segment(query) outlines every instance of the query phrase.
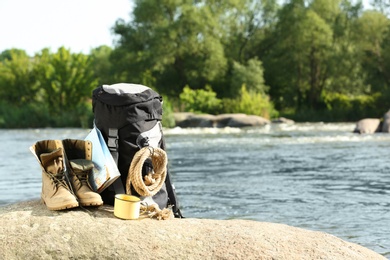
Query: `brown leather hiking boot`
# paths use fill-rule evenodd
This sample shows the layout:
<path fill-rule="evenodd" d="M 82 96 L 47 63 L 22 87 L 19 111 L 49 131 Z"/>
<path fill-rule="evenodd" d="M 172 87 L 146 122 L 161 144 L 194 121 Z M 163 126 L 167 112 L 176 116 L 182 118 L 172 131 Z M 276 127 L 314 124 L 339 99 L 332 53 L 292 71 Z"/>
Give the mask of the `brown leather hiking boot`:
<path fill-rule="evenodd" d="M 85 206 L 99 206 L 103 204 L 101 196 L 97 193 L 93 191 L 89 183 L 89 177 L 92 172 L 94 166 L 92 160 L 92 143 L 89 141 L 70 139 L 66 139 L 62 141 L 69 164 L 69 177 L 73 190 L 79 201 L 80 205 Z"/>
<path fill-rule="evenodd" d="M 60 210 L 74 208 L 80 206 L 76 198 L 73 194 L 67 182 L 65 158 L 63 150 L 62 142 L 58 140 L 44 140 L 36 143 L 29 148 L 37 159 L 42 169 L 42 189 L 41 198 L 42 200 L 49 210 Z"/>

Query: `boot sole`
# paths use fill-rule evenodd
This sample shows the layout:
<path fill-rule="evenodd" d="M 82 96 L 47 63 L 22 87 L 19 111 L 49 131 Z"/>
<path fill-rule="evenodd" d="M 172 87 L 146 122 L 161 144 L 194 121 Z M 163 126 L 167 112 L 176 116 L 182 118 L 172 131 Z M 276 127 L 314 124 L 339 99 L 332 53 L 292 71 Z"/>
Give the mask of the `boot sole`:
<path fill-rule="evenodd" d="M 79 203 L 75 202 L 77 203 L 70 203 L 58 206 L 48 206 L 44 200 L 42 198 L 41 200 L 46 206 L 49 210 L 57 211 L 59 210 L 63 210 L 79 207 Z"/>
<path fill-rule="evenodd" d="M 80 202 L 80 205 L 83 206 L 99 206 L 103 205 L 103 201 L 99 202 Z"/>

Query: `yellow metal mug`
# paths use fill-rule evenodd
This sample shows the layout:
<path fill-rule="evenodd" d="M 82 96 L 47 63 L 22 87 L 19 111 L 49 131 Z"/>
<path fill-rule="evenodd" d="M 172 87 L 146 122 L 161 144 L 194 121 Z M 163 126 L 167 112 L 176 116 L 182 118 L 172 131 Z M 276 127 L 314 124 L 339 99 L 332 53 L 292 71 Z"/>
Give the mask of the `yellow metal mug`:
<path fill-rule="evenodd" d="M 138 219 L 140 214 L 140 204 L 141 200 L 137 197 L 132 195 L 122 194 L 117 194 L 116 196 L 115 194 L 114 209 L 114 215 L 119 218 L 124 219 Z"/>

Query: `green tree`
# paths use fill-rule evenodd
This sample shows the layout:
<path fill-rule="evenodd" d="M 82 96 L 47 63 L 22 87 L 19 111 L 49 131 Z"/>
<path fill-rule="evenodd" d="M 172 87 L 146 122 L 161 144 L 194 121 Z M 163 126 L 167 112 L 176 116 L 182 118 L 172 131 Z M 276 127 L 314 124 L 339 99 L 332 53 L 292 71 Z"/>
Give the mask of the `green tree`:
<path fill-rule="evenodd" d="M 262 63 L 256 58 L 255 58 L 248 61 L 246 66 L 242 65 L 237 62 L 234 62 L 233 67 L 232 83 L 233 89 L 237 90 L 237 94 L 241 88 L 244 83 L 246 87 L 250 92 L 251 91 L 258 93 L 265 94 L 268 92 L 268 88 L 265 84 L 264 80 L 263 73 Z"/>
<path fill-rule="evenodd" d="M 90 111 L 86 109 L 87 101 L 90 97 L 93 89 L 97 86 L 97 80 L 93 72 L 91 59 L 86 55 L 80 53 L 75 55 L 68 50 L 61 46 L 54 55 L 47 49 L 41 50 L 43 51 L 35 56 L 35 61 L 34 72 L 36 76 L 38 86 L 42 89 L 37 99 L 47 105 L 51 116 L 55 117 L 59 117 L 59 120 L 66 118 L 66 119 L 73 120 L 72 123 L 78 120 L 83 124 L 87 119 L 86 111 Z M 62 126 L 70 122 L 58 122 L 55 123 Z"/>
<path fill-rule="evenodd" d="M 379 12 L 375 11 L 365 11 L 357 22 L 357 26 L 355 33 L 357 42 L 363 56 L 363 65 L 368 73 L 368 81 L 372 86 L 374 91 L 379 91 L 383 90 L 383 87 L 390 87 L 390 61 L 388 53 L 390 41 L 390 21 L 386 16 Z"/>
<path fill-rule="evenodd" d="M 241 63 L 245 63 L 249 59 L 253 58 L 259 54 L 257 53 L 253 53 L 251 47 L 252 49 L 254 43 L 264 38 L 264 36 L 272 26 L 276 19 L 277 11 L 279 7 L 277 0 L 266 0 L 254 1 L 243 0 L 239 1 L 226 1 L 226 7 L 221 10 L 220 19 L 223 31 L 222 39 L 226 55 L 228 59 Z"/>
<path fill-rule="evenodd" d="M 14 49 L 9 49 L 5 50 L 0 53 L 0 61 L 3 62 L 6 60 L 11 60 L 15 58 L 17 56 L 21 57 L 22 56 L 28 56 L 25 50 L 13 48 Z"/>
<path fill-rule="evenodd" d="M 94 72 L 95 78 L 98 79 L 98 83 L 99 85 L 108 84 L 113 84 L 117 82 L 115 78 L 115 75 L 110 57 L 112 51 L 111 47 L 104 45 L 96 48 L 92 49 L 90 54 L 91 64 L 92 67 Z"/>
<path fill-rule="evenodd" d="M 382 13 L 388 16 L 390 13 L 390 2 L 387 0 L 371 0 L 370 2 L 372 6 Z"/>
<path fill-rule="evenodd" d="M 35 93 L 37 89 L 34 83 L 34 75 L 32 72 L 33 66 L 33 62 L 31 58 L 27 55 L 25 51 L 17 49 L 12 49 L 4 51 L 0 55 L 0 98 L 10 104 L 17 106 L 23 105 L 24 103 L 29 102 L 34 99 Z"/>
<path fill-rule="evenodd" d="M 267 62 L 270 62 L 270 67 L 277 69 L 279 73 L 272 72 L 275 77 L 275 84 L 279 85 L 279 90 L 276 94 L 281 96 L 289 102 L 299 107 L 305 104 L 310 107 L 315 109 L 319 107 L 322 90 L 325 84 L 326 64 L 332 40 L 332 30 L 321 17 L 312 10 L 306 8 L 303 1 L 293 0 L 284 6 L 279 15 L 279 22 L 276 27 L 275 36 L 278 40 L 274 48 L 274 52 Z"/>
<path fill-rule="evenodd" d="M 333 31 L 333 38 L 332 51 L 328 72 L 329 78 L 326 91 L 328 93 L 342 94 L 352 96 L 364 94 L 367 90 L 367 86 L 365 83 L 365 74 L 361 65 L 360 52 L 357 43 L 357 39 L 353 36 L 356 22 L 359 18 L 362 6 L 359 2 L 355 6 L 349 1 L 342 1 L 340 7 L 339 12 L 335 12 L 331 24 Z"/>
<path fill-rule="evenodd" d="M 237 5 L 236 1 L 195 1 L 185 0 L 179 1 L 161 0 L 135 0 L 134 19 L 130 22 L 118 21 L 114 28 L 115 33 L 120 36 L 117 47 L 112 56 L 117 62 L 116 66 L 121 76 L 133 81 L 141 81 L 140 77 L 147 69 L 156 80 L 157 88 L 161 91 L 172 95 L 180 93 L 184 85 L 190 85 L 196 88 L 202 88 L 209 83 L 221 78 L 225 75 L 227 64 L 222 41 L 224 21 L 221 20 L 221 16 L 225 15 L 228 7 Z"/>
<path fill-rule="evenodd" d="M 303 109 L 308 108 L 316 110 L 326 109 L 324 95 L 329 92 L 346 93 L 360 93 L 365 89 L 364 76 L 358 54 L 358 50 L 352 39 L 352 25 L 359 12 L 361 5 L 353 5 L 350 1 L 332 0 L 314 0 L 310 1 L 292 0 L 283 6 L 279 14 L 279 20 L 273 33 L 268 36 L 277 40 L 272 49 L 263 59 L 267 84 L 271 86 L 270 93 L 278 109 L 287 108 Z"/>

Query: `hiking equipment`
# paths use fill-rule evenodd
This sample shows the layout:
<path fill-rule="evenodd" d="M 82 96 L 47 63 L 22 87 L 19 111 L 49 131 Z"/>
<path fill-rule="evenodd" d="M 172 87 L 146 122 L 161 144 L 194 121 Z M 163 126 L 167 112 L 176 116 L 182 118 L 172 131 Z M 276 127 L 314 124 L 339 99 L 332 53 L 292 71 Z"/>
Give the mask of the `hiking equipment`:
<path fill-rule="evenodd" d="M 72 186 L 74 192 L 78 199 L 81 206 L 98 206 L 103 205 L 103 201 L 100 195 L 92 190 L 92 188 L 88 181 L 89 176 L 92 172 L 94 165 L 92 161 L 92 143 L 88 141 L 73 139 L 66 139 L 62 141 L 66 156 L 69 163 L 69 179 Z"/>
<path fill-rule="evenodd" d="M 31 145 L 30 150 L 39 162 L 42 170 L 42 185 L 41 200 L 46 205 L 49 210 L 60 210 L 74 208 L 79 206 L 76 196 L 72 192 L 67 180 L 68 170 L 62 142 L 59 140 L 44 140 L 36 142 L 32 147 Z"/>
<path fill-rule="evenodd" d="M 163 135 L 161 122 L 162 118 L 162 96 L 150 88 L 139 84 L 118 83 L 113 85 L 103 85 L 96 88 L 92 94 L 92 100 L 95 126 L 100 130 L 117 165 L 122 176 L 100 193 L 105 203 L 113 205 L 114 203 L 115 194 L 125 194 L 125 184 L 128 178 L 130 166 L 136 153 L 145 147 L 160 149 L 165 150 L 165 143 Z M 158 190 L 149 195 L 141 194 L 135 188 L 132 182 L 129 188 L 131 194 L 138 196 L 142 199 L 155 202 L 161 208 L 165 208 L 171 206 L 175 217 L 182 217 L 179 207 L 174 187 L 171 182 L 167 167 L 165 165 L 166 173 L 163 177 L 163 182 Z M 142 166 L 142 176 L 144 177 L 154 173 L 153 164 L 150 158 L 146 158 Z"/>

